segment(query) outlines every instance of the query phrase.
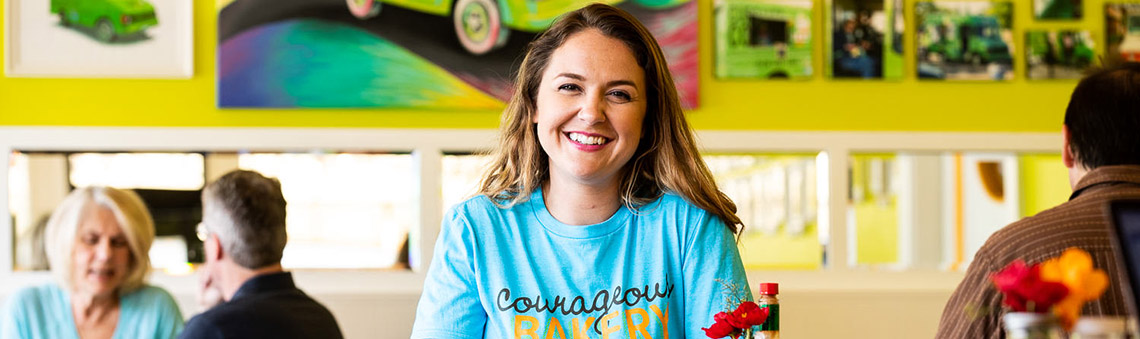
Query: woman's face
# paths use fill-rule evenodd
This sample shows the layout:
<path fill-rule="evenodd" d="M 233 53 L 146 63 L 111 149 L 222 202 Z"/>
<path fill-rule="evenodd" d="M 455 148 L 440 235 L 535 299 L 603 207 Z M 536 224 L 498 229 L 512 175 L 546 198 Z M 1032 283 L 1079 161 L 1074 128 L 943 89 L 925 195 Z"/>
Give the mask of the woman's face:
<path fill-rule="evenodd" d="M 112 211 L 105 207 L 90 207 L 79 226 L 73 253 L 73 276 L 76 292 L 97 296 L 105 296 L 112 295 L 118 286 L 122 284 L 127 273 L 131 255 L 126 237 Z"/>
<path fill-rule="evenodd" d="M 534 118 L 540 143 L 549 158 L 550 175 L 553 181 L 569 180 L 588 185 L 618 185 L 617 174 L 635 153 L 642 134 L 642 124 L 646 114 L 647 101 L 644 69 L 638 64 L 630 49 L 621 41 L 604 35 L 596 29 L 587 29 L 571 36 L 554 52 L 541 79 L 536 98 L 537 113 Z"/>

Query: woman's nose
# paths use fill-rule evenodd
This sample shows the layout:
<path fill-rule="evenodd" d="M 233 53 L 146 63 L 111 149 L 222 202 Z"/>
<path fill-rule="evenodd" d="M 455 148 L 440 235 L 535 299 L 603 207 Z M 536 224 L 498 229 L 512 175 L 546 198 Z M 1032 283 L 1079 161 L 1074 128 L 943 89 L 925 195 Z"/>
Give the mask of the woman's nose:
<path fill-rule="evenodd" d="M 105 240 L 97 243 L 94 250 L 95 256 L 98 259 L 108 259 L 112 252 L 111 244 L 109 240 Z"/>
<path fill-rule="evenodd" d="M 578 118 L 583 121 L 589 123 L 600 123 L 606 121 L 606 118 L 604 110 L 604 98 L 594 96 L 595 95 L 583 96 L 583 101 L 580 109 L 578 113 Z"/>

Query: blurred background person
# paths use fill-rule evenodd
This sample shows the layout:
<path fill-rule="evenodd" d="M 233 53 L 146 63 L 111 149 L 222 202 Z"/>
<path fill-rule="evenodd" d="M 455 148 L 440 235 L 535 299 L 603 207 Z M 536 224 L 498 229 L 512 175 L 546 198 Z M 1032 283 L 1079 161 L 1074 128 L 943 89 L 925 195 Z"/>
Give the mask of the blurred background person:
<path fill-rule="evenodd" d="M 871 78 L 875 76 L 875 62 L 867 53 L 866 47 L 870 44 L 861 38 L 865 33 L 854 19 L 848 19 L 833 33 L 834 49 L 833 53 L 834 59 L 833 67 L 837 77 L 852 77 Z"/>
<path fill-rule="evenodd" d="M 155 236 L 153 221 L 142 200 L 134 192 L 106 187 L 78 188 L 68 195 L 52 214 L 47 224 L 45 244 L 51 270 L 57 281 L 53 283 L 22 289 L 11 296 L 7 302 L 0 323 L 0 339 L 143 338 L 175 338 L 182 329 L 183 317 L 175 301 L 164 289 L 144 284 L 150 269 L 148 253 Z"/>
<path fill-rule="evenodd" d="M 291 273 L 284 271 L 281 262 L 287 239 L 286 224 L 286 203 L 278 180 L 248 170 L 236 170 L 228 173 L 206 187 L 202 194 L 203 208 L 203 220 L 199 227 L 199 236 L 204 242 L 206 263 L 200 272 L 201 283 L 199 297 L 201 306 L 217 305 L 192 318 L 180 338 L 312 338 L 333 339 L 343 337 L 339 327 L 331 312 L 295 286 Z M 226 301 L 219 304 L 219 296 Z"/>

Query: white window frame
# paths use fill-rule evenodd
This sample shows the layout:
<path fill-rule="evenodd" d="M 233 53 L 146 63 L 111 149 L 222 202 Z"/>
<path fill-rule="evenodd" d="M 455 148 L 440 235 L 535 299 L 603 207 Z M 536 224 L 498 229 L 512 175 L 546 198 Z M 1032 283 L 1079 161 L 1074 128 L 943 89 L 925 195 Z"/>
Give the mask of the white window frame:
<path fill-rule="evenodd" d="M 345 128 L 181 128 L 151 127 L 0 127 L 0 164 L 7 164 L 12 151 L 202 151 L 206 152 L 259 151 L 308 151 L 319 149 L 340 151 L 409 152 L 413 155 L 419 177 L 419 200 L 418 227 L 412 228 L 409 252 L 421 262 L 413 262 L 411 271 L 358 270 L 299 270 L 294 273 L 300 283 L 313 293 L 347 294 L 364 293 L 387 294 L 420 293 L 442 219 L 441 162 L 443 154 L 485 151 L 496 146 L 497 131 L 489 129 L 367 129 Z M 849 266 L 849 240 L 846 219 L 849 156 L 853 153 L 883 152 L 1005 151 L 1043 153 L 1059 153 L 1062 143 L 1061 133 L 938 132 L 752 131 L 699 131 L 697 135 L 703 153 L 804 153 L 827 152 L 828 202 L 819 208 L 826 211 L 830 242 L 827 248 L 828 265 L 819 271 L 749 271 L 751 282 L 776 281 L 811 290 L 951 290 L 961 279 L 962 273 L 931 270 L 880 271 Z M 30 284 L 50 281 L 47 272 L 13 272 L 13 232 L 10 218 L 0 219 L 0 295 Z M 156 271 L 151 278 L 152 282 L 176 291 L 192 294 L 196 287 L 195 276 L 172 276 Z M 0 216 L 8 216 L 8 166 L 0 166 Z M 920 237 L 924 234 L 899 234 L 908 237 Z"/>

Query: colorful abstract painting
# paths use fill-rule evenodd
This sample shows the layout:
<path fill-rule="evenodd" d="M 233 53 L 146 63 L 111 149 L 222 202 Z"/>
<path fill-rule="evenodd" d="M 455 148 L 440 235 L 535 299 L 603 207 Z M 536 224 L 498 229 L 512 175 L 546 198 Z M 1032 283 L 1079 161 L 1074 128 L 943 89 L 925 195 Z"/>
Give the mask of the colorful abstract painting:
<path fill-rule="evenodd" d="M 595 1 L 578 0 L 262 0 L 221 0 L 218 24 L 218 106 L 225 108 L 321 108 L 378 107 L 448 109 L 502 109 L 512 93 L 514 76 L 529 43 L 560 15 Z M 684 107 L 696 108 L 699 95 L 697 2 L 692 0 L 608 0 L 612 4 L 634 15 L 654 34 L 665 53 Z"/>

